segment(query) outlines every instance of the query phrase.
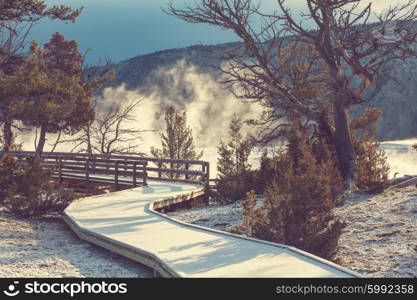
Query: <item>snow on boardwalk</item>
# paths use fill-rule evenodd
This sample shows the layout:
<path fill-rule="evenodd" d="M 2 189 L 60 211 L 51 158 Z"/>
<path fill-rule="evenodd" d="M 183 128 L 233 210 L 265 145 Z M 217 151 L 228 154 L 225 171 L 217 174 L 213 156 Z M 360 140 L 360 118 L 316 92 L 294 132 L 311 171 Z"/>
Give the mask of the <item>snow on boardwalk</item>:
<path fill-rule="evenodd" d="M 176 221 L 154 211 L 153 204 L 162 200 L 196 196 L 202 194 L 204 187 L 199 185 L 158 181 L 149 181 L 148 186 L 126 190 L 109 194 L 80 199 L 74 202 L 65 211 L 65 220 L 78 235 L 83 239 L 135 260 L 152 268 L 165 277 L 356 277 L 358 274 L 316 257 L 293 248 L 241 237 Z"/>

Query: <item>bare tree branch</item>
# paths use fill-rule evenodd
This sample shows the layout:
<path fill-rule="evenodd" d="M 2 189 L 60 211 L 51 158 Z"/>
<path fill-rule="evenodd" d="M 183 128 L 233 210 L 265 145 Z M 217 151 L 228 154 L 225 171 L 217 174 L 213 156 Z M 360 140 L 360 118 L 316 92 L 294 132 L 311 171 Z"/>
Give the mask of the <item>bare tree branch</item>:
<path fill-rule="evenodd" d="M 96 112 L 96 120 L 89 125 L 84 127 L 78 135 L 72 138 L 62 140 L 58 143 L 71 143 L 72 147 L 71 151 L 108 154 L 135 152 L 138 146 L 138 140 L 142 140 L 142 133 L 148 131 L 136 128 L 137 121 L 133 115 L 142 103 L 141 99 L 134 100 L 125 104 L 121 102 L 114 102 L 108 107 L 102 107 L 96 98 L 95 102 Z"/>
<path fill-rule="evenodd" d="M 268 125 L 265 135 L 272 137 L 276 136 L 272 131 L 280 132 L 287 120 L 294 117 L 301 118 L 308 124 L 314 124 L 323 130 L 335 144 L 341 169 L 347 184 L 351 185 L 356 169 L 356 161 L 350 129 L 348 112 L 351 107 L 366 102 L 365 92 L 371 89 L 379 88 L 379 80 L 388 74 L 393 65 L 398 61 L 406 61 L 417 58 L 417 2 L 413 0 L 393 5 L 377 16 L 378 23 L 372 23 L 371 18 L 373 11 L 372 3 L 363 7 L 360 0 L 304 0 L 306 10 L 297 16 L 293 16 L 293 12 L 287 5 L 287 0 L 277 0 L 277 10 L 272 13 L 266 13 L 252 0 L 196 0 L 192 6 L 188 5 L 180 9 L 175 7 L 173 1 L 169 2 L 167 12 L 188 22 L 209 24 L 233 31 L 242 41 L 241 46 L 230 50 L 225 56 L 228 62 L 222 66 L 221 71 L 225 78 L 223 82 L 237 97 L 262 104 L 269 113 L 263 114 L 268 118 L 258 124 Z M 255 26 L 254 19 L 262 19 L 262 26 Z M 314 24 L 305 25 L 305 19 Z"/>

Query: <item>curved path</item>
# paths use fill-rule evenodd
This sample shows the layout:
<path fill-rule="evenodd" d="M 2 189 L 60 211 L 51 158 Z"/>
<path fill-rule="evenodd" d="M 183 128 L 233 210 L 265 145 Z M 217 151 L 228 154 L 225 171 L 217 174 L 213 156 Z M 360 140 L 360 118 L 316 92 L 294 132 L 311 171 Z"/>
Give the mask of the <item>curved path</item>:
<path fill-rule="evenodd" d="M 103 247 L 153 268 L 162 277 L 360 277 L 359 274 L 294 248 L 242 237 L 176 221 L 155 211 L 154 207 L 162 207 L 177 202 L 181 202 L 205 194 L 203 185 L 156 181 L 150 180 L 147 186 L 81 199 L 74 202 L 65 210 L 65 220 L 80 238 Z"/>

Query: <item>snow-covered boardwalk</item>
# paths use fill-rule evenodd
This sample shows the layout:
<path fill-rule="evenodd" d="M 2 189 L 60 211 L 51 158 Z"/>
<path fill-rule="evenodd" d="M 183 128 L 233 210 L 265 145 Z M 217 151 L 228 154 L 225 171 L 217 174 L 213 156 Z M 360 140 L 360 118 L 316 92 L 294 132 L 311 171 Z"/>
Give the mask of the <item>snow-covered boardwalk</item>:
<path fill-rule="evenodd" d="M 178 183 L 150 180 L 146 186 L 103 195 L 80 199 L 74 202 L 65 211 L 65 220 L 80 238 L 132 259 L 153 268 L 159 275 L 166 277 L 355 277 L 359 274 L 293 248 L 246 238 L 173 220 L 155 211 L 154 207 L 159 207 L 177 201 L 183 201 L 204 194 L 204 186 L 195 184 Z"/>

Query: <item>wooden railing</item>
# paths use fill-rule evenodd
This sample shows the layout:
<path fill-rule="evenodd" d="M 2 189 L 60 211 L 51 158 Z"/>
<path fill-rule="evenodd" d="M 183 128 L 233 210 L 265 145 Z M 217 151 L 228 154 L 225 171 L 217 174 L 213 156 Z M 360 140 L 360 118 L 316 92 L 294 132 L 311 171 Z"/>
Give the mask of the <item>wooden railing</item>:
<path fill-rule="evenodd" d="M 42 159 L 45 164 L 56 168 L 55 176 L 60 179 L 68 179 L 83 180 L 87 182 L 101 182 L 114 183 L 117 188 L 120 185 L 131 185 L 135 187 L 139 185 L 146 185 L 148 179 L 164 180 L 186 182 L 203 184 L 209 187 L 209 163 L 204 161 L 188 160 L 161 159 L 126 155 L 116 155 L 94 154 L 81 153 L 47 152 L 42 154 Z M 36 153 L 26 151 L 12 152 L 22 163 L 25 157 L 32 156 Z"/>

